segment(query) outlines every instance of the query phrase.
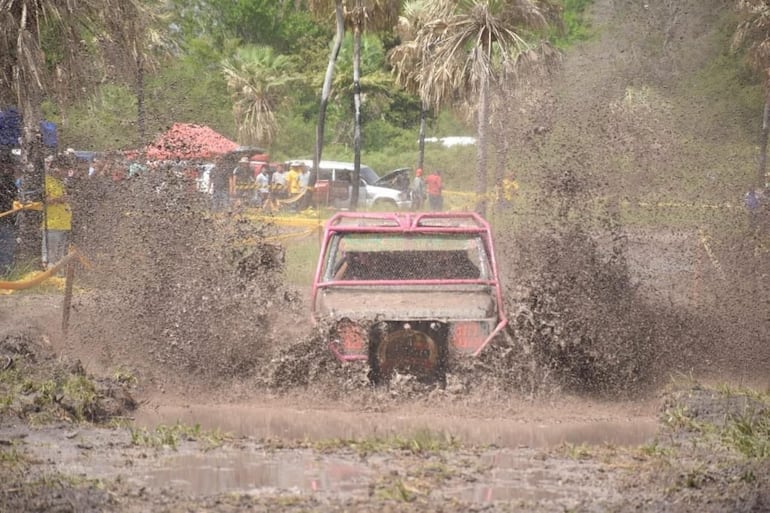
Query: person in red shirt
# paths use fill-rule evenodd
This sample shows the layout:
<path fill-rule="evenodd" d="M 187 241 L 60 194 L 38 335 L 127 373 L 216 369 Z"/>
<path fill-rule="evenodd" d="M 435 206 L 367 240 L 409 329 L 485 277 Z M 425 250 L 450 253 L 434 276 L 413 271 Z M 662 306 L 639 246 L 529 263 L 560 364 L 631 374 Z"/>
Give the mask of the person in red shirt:
<path fill-rule="evenodd" d="M 432 211 L 440 211 L 443 209 L 442 182 L 441 175 L 438 170 L 433 170 L 425 179 L 425 183 L 430 209 Z"/>

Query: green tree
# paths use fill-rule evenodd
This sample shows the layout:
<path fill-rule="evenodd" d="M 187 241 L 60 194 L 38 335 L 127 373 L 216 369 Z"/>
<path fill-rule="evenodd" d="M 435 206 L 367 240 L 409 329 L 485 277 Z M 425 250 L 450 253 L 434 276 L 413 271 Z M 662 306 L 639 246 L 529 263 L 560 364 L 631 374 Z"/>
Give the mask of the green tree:
<path fill-rule="evenodd" d="M 299 53 L 307 46 L 317 47 L 317 43 L 324 37 L 325 25 L 314 20 L 308 11 L 304 2 L 265 0 L 173 0 L 181 29 L 186 37 L 199 37 L 204 35 L 212 37 L 220 43 L 227 39 L 236 38 L 249 45 L 262 46 L 270 46 L 282 54 Z"/>
<path fill-rule="evenodd" d="M 322 89 L 316 145 L 314 156 L 314 175 L 317 175 L 317 163 L 321 158 L 323 143 L 326 109 L 331 92 L 335 66 L 340 50 L 346 27 L 351 29 L 353 33 L 353 82 L 354 128 L 353 140 L 354 152 L 354 171 L 352 179 L 351 208 L 355 209 L 358 203 L 360 180 L 361 127 L 361 38 L 365 29 L 377 30 L 394 27 L 400 5 L 400 0 L 334 0 L 334 7 L 336 32 Z M 330 0 L 311 0 L 310 7 L 318 15 L 328 14 L 331 9 Z"/>
<path fill-rule="evenodd" d="M 223 70 L 232 99 L 234 116 L 238 127 L 239 141 L 243 143 L 270 146 L 278 129 L 274 111 L 286 96 L 285 93 L 289 85 L 296 80 L 293 63 L 289 57 L 277 54 L 269 47 L 262 46 L 258 47 L 248 46 L 239 49 L 233 57 L 224 61 Z"/>
<path fill-rule="evenodd" d="M 552 65 L 558 54 L 547 42 L 534 42 L 538 32 L 546 29 L 550 22 L 559 22 L 559 9 L 549 0 L 435 0 L 429 3 L 429 20 L 418 33 L 415 43 L 429 53 L 419 73 L 420 96 L 437 108 L 453 98 L 449 96 L 459 92 L 461 99 L 470 104 L 476 115 L 477 136 L 476 211 L 485 215 L 487 206 L 487 135 L 491 83 L 503 80 L 528 66 Z"/>
<path fill-rule="evenodd" d="M 388 117 L 395 99 L 398 95 L 393 76 L 385 70 L 385 53 L 381 40 L 375 35 L 363 35 L 360 53 L 359 85 L 361 93 L 365 97 L 360 106 L 360 113 L 362 125 L 371 119 L 380 119 Z M 330 100 L 343 119 L 341 126 L 345 127 L 341 132 L 348 145 L 352 147 L 352 130 L 355 113 L 354 95 L 355 89 L 351 78 L 353 74 L 353 38 L 350 34 L 345 37 L 336 66 L 336 71 L 332 84 Z M 370 150 L 372 141 L 368 138 L 366 148 Z"/>

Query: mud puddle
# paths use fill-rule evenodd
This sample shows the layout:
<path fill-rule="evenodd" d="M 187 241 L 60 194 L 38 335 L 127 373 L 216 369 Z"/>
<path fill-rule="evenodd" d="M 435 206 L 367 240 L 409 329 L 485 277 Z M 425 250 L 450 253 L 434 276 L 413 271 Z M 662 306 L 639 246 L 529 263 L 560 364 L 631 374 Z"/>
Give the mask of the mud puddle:
<path fill-rule="evenodd" d="M 191 495 L 210 495 L 228 493 L 259 495 L 282 493 L 323 496 L 338 495 L 349 497 L 364 498 L 371 494 L 373 484 L 384 475 L 405 476 L 424 463 L 399 461 L 398 455 L 371 455 L 363 459 L 354 455 L 333 456 L 296 450 L 292 452 L 253 454 L 198 454 L 168 457 L 140 479 L 142 485 L 157 489 L 170 487 Z M 600 465 L 586 461 L 554 460 L 550 469 L 547 462 L 540 461 L 533 450 L 498 449 L 484 452 L 476 464 L 476 470 L 472 478 L 454 476 L 432 492 L 444 498 L 451 498 L 468 503 L 488 503 L 503 501 L 579 500 L 602 491 L 595 490 L 601 483 L 588 483 L 579 478 L 583 475 L 596 472 Z M 441 463 L 432 463 L 435 468 L 456 466 L 464 459 L 460 451 Z"/>
<path fill-rule="evenodd" d="M 488 503 L 500 501 L 523 501 L 530 502 L 560 500 L 572 500 L 577 503 L 584 499 L 600 494 L 605 483 L 583 479 L 586 474 L 591 473 L 601 474 L 601 465 L 592 462 L 580 461 L 560 460 L 549 463 L 545 461 L 533 462 L 539 458 L 517 451 L 504 449 L 485 453 L 481 458 L 481 466 L 489 469 L 487 475 L 475 482 L 457 486 L 446 491 L 445 495 L 469 503 Z"/>
<path fill-rule="evenodd" d="M 633 446 L 644 444 L 653 438 L 657 429 L 656 419 L 648 417 L 631 417 L 619 419 L 598 419 L 534 422 L 523 419 L 451 417 L 442 417 L 430 412 L 422 415 L 412 412 L 401 414 L 397 412 L 377 413 L 305 410 L 245 405 L 193 405 L 189 406 L 163 406 L 138 412 L 135 422 L 139 426 L 150 429 L 163 425 L 183 424 L 198 425 L 207 430 L 217 430 L 238 437 L 251 437 L 257 439 L 272 439 L 318 441 L 333 439 L 349 440 L 378 437 L 405 436 L 424 430 L 451 436 L 466 445 L 479 446 L 547 448 L 565 444 L 572 444 Z"/>
<path fill-rule="evenodd" d="M 161 462 L 158 468 L 150 470 L 142 479 L 146 485 L 159 488 L 172 486 L 187 494 L 198 495 L 210 495 L 224 493 L 240 493 L 256 495 L 280 490 L 298 493 L 330 493 L 350 495 L 366 494 L 371 473 L 365 464 L 328 456 L 320 456 L 295 452 L 280 455 L 239 453 L 235 454 L 193 454 L 170 457 Z"/>

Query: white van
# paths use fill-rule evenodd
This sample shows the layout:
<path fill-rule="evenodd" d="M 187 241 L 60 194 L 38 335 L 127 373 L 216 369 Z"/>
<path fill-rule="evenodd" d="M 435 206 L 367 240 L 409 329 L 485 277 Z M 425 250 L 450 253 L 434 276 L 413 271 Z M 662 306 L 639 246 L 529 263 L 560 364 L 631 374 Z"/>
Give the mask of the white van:
<path fill-rule="evenodd" d="M 381 178 L 377 174 L 373 169 L 362 164 L 360 168 L 359 209 L 396 210 L 409 210 L 411 206 L 411 201 L 408 190 L 408 168 L 403 168 Z M 341 209 L 349 209 L 352 190 L 351 178 L 354 170 L 354 164 L 350 162 L 329 161 L 323 160 L 319 163 L 319 174 L 313 192 L 313 199 L 316 204 L 329 206 Z M 384 185 L 395 183 L 394 174 L 405 174 L 407 187 L 402 190 Z M 312 170 L 313 166 L 313 160 L 299 160 L 287 161 L 287 168 L 292 163 L 298 163 Z"/>

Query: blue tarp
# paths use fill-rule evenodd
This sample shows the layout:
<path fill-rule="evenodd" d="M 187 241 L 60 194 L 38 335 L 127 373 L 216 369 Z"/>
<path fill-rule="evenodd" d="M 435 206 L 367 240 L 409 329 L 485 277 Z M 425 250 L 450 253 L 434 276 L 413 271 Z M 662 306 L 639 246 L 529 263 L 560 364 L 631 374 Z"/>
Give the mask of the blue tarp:
<path fill-rule="evenodd" d="M 14 147 L 18 147 L 20 143 L 22 119 L 17 109 L 13 108 L 9 108 L 0 112 L 0 145 Z M 56 125 L 52 122 L 48 121 L 41 121 L 40 126 L 43 144 L 47 147 L 54 148 L 58 145 L 58 137 Z"/>

